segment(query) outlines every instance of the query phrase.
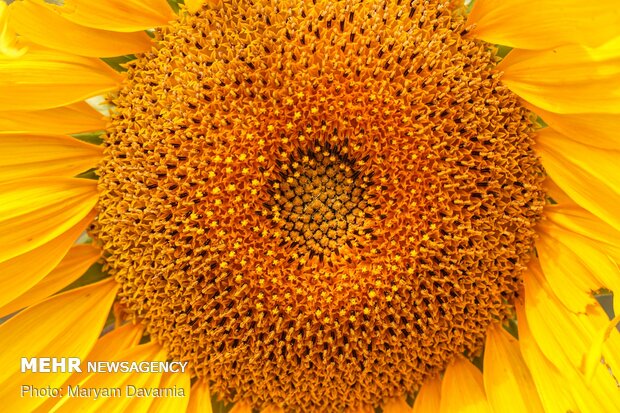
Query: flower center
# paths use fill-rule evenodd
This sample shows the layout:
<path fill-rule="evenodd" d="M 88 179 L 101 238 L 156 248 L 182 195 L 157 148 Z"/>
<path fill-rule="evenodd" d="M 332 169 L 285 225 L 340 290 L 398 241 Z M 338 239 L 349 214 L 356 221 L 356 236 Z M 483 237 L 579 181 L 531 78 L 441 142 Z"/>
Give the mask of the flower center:
<path fill-rule="evenodd" d="M 324 261 L 331 263 L 332 254 L 340 255 L 340 250 L 344 248 L 358 248 L 361 241 L 365 238 L 371 238 L 372 227 L 366 223 L 366 219 L 371 217 L 374 209 L 369 203 L 369 196 L 363 192 L 370 183 L 369 177 L 360 177 L 351 160 L 334 150 L 324 149 L 319 146 L 306 153 L 299 153 L 299 159 L 293 158 L 286 166 L 281 165 L 288 173 L 280 172 L 279 179 L 272 183 L 271 195 L 273 200 L 267 206 L 269 212 L 267 216 L 283 231 L 281 247 L 287 244 L 295 251 L 295 258 L 307 260 L 317 256 L 320 262 Z"/>
<path fill-rule="evenodd" d="M 541 166 L 533 150 L 531 115 L 499 81 L 492 49 L 467 37 L 462 12 L 453 8 L 451 1 L 321 1 L 230 2 L 186 16 L 158 35 L 153 51 L 131 63 L 108 130 L 100 176 L 100 213 L 92 232 L 105 251 L 107 269 L 121 283 L 120 302 L 175 359 L 189 361 L 196 376 L 209 380 L 213 391 L 229 401 L 247 400 L 256 409 L 278 406 L 288 411 L 345 411 L 377 405 L 390 398 L 413 392 L 431 375 L 441 372 L 456 355 L 480 350 L 487 326 L 506 317 L 512 310 L 544 201 Z"/>

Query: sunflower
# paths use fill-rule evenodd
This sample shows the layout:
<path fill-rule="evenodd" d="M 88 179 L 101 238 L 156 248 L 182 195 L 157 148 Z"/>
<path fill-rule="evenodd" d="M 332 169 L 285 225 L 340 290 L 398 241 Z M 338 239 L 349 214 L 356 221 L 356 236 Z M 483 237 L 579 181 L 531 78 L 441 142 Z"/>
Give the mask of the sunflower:
<path fill-rule="evenodd" d="M 476 0 L 472 7 L 455 0 L 226 1 L 107 0 L 19 0 L 0 4 L 0 317 L 0 398 L 6 411 L 210 411 L 232 403 L 234 412 L 410 412 L 619 412 L 620 334 L 596 298 L 620 291 L 620 187 L 618 183 L 620 108 L 620 8 L 615 0 Z M 77 357 L 83 360 L 181 361 L 189 366 L 185 373 L 20 373 L 22 357 Z M 176 397 L 62 397 L 53 390 L 118 388 L 125 386 L 175 390 Z M 93 102 L 104 95 L 104 107 Z"/>

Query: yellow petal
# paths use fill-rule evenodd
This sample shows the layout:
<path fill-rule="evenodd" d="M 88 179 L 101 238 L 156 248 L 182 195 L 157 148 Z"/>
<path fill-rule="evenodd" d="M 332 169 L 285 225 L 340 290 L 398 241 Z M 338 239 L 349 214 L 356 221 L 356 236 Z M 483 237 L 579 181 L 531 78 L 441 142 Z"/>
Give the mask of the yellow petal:
<path fill-rule="evenodd" d="M 567 233 L 542 223 L 539 227 L 539 238 L 536 242 L 536 249 L 542 271 L 551 288 L 560 301 L 573 313 L 585 312 L 587 307 L 595 303 L 592 292 L 599 289 L 602 285 L 590 271 L 587 265 L 580 259 L 579 255 L 567 246 L 563 237 Z M 538 265 L 534 262 L 533 266 Z"/>
<path fill-rule="evenodd" d="M 459 357 L 447 367 L 443 379 L 441 393 L 440 413 L 451 413 L 455 412 L 464 413 L 488 413 L 490 410 L 485 393 L 484 389 L 482 373 L 472 364 L 466 359 Z"/>
<path fill-rule="evenodd" d="M 441 387 L 442 383 L 440 377 L 434 377 L 434 378 L 426 380 L 418 393 L 414 403 L 413 413 L 434 413 L 439 412 L 441 399 Z"/>
<path fill-rule="evenodd" d="M 620 247 L 617 242 L 620 238 L 620 231 L 616 230 L 591 213 L 571 201 L 563 201 L 556 205 L 549 205 L 545 207 L 545 216 L 548 221 L 558 227 L 587 238 L 597 246 L 603 249 L 615 259 L 620 261 Z"/>
<path fill-rule="evenodd" d="M 470 35 L 494 44 L 500 44 L 521 49 L 545 49 L 568 43 L 596 46 L 620 34 L 620 9 L 616 0 L 600 0 L 589 2 L 581 0 L 476 0 L 468 18 L 468 24 L 476 24 Z"/>
<path fill-rule="evenodd" d="M 587 350 L 579 370 L 586 379 L 588 385 L 594 384 L 595 377 L 603 377 L 606 381 L 605 385 L 610 384 L 618 386 L 617 377 L 620 372 L 620 353 L 616 350 L 620 349 L 620 333 L 616 327 L 618 323 L 618 316 L 610 320 L 606 313 L 600 305 L 590 307 L 586 317 L 581 317 L 578 319 L 582 328 L 590 334 L 590 346 Z M 606 367 L 596 369 L 592 369 L 592 362 L 596 355 L 600 361 L 605 363 Z M 620 406 L 620 393 L 617 393 L 614 399 L 618 406 Z M 614 375 L 613 378 L 610 372 Z"/>
<path fill-rule="evenodd" d="M 617 241 L 620 237 L 620 231 L 616 230 L 589 212 L 577 205 L 570 199 L 556 205 L 549 205 L 545 207 L 545 215 L 547 219 L 545 226 L 550 226 L 563 231 L 563 241 L 583 262 L 582 266 L 586 266 L 589 270 L 591 275 L 597 279 L 599 284 L 614 292 L 620 291 L 620 279 L 616 264 L 620 262 L 620 246 Z M 615 314 L 620 314 L 620 300 L 616 299 L 614 303 Z"/>
<path fill-rule="evenodd" d="M 30 133 L 71 134 L 96 131 L 105 129 L 106 125 L 105 117 L 100 113 L 85 102 L 80 102 L 63 107 L 33 111 L 6 111 L 0 112 L 0 132 L 0 140 L 6 132 L 11 133 Z"/>
<path fill-rule="evenodd" d="M 204 0 L 185 0 L 185 5 L 187 9 L 190 13 L 195 13 L 202 8 L 202 6 L 208 1 Z"/>
<path fill-rule="evenodd" d="M 87 0 L 64 0 L 63 4 L 54 7 L 55 10 L 68 20 L 83 26 L 120 32 L 133 32 L 163 26 L 176 19 L 175 15 L 166 0 L 101 0 L 94 2 Z M 46 0 L 34 0 L 43 5 Z"/>
<path fill-rule="evenodd" d="M 121 388 L 121 397 L 102 397 L 96 398 L 64 397 L 49 412 L 97 412 L 108 411 L 113 412 L 133 411 L 140 412 L 148 410 L 154 399 L 150 397 L 127 397 L 127 386 L 134 386 L 138 388 L 156 388 L 160 381 L 163 373 L 143 373 L 139 372 L 125 373 L 90 373 L 86 379 L 82 380 L 79 384 L 81 388 Z M 104 361 L 126 361 L 133 362 L 166 361 L 166 351 L 156 343 L 150 343 L 144 345 L 136 346 L 123 351 L 118 356 Z"/>
<path fill-rule="evenodd" d="M 603 346 L 606 341 L 610 336 L 613 329 L 615 329 L 618 323 L 620 323 L 620 315 L 618 315 L 604 328 L 601 331 L 596 337 L 593 345 L 589 352 L 585 361 L 584 370 L 587 382 L 590 384 L 597 368 L 601 363 L 600 361 L 602 356 Z"/>
<path fill-rule="evenodd" d="M 584 373 L 587 355 L 594 343 L 594 339 L 599 331 L 608 326 L 609 320 L 602 308 L 597 304 L 588 307 L 586 314 L 575 314 L 567 310 L 557 299 L 540 273 L 534 270 L 530 265 L 530 270 L 524 273 L 525 295 L 525 316 L 531 333 L 543 354 L 564 374 L 573 382 L 585 381 Z M 600 402 L 617 407 L 610 410 L 609 407 L 593 411 L 617 411 L 620 407 L 620 397 L 615 380 L 606 369 L 597 369 L 593 378 L 591 389 L 597 398 L 606 399 Z M 614 372 L 620 371 L 620 357 L 617 353 L 617 348 L 620 348 L 620 334 L 615 329 L 610 335 L 609 341 L 603 344 L 602 351 L 603 356 Z"/>
<path fill-rule="evenodd" d="M 0 140 L 0 181 L 14 180 L 22 178 L 35 177 L 58 176 L 72 177 L 96 166 L 102 156 L 102 147 L 80 141 L 69 136 L 37 135 L 1 135 Z"/>
<path fill-rule="evenodd" d="M 575 412 L 579 411 L 578 406 L 575 400 L 572 396 L 571 390 L 568 386 L 567 379 L 558 368 L 545 357 L 532 337 L 527 323 L 523 306 L 517 302 L 518 325 L 520 350 L 532 376 L 541 402 L 544 407 L 546 412 Z"/>
<path fill-rule="evenodd" d="M 620 37 L 598 48 L 587 48 L 577 45 L 570 45 L 542 51 L 530 51 L 514 49 L 498 64 L 497 69 L 504 72 L 501 79 L 506 86 L 526 101 L 546 111 L 563 114 L 597 113 L 620 114 Z"/>
<path fill-rule="evenodd" d="M 0 111 L 33 110 L 47 109 L 78 102 L 97 95 L 117 89 L 123 77 L 99 59 L 78 56 L 32 45 L 24 55 L 17 59 L 0 59 Z"/>
<path fill-rule="evenodd" d="M 187 409 L 187 413 L 213 413 L 211 401 L 211 397 L 210 393 L 209 384 L 207 380 L 197 380 L 192 387 L 191 390 L 189 402 Z"/>
<path fill-rule="evenodd" d="M 522 353 L 536 384 L 540 399 L 548 412 L 597 412 L 618 411 L 620 407 L 620 398 L 615 381 L 608 372 L 603 372 L 599 369 L 592 385 L 587 384 L 584 376 L 579 370 L 574 368 L 568 362 L 565 368 L 559 368 L 544 354 L 530 328 L 529 319 L 526 315 L 526 311 L 521 304 L 517 303 L 516 307 L 519 321 L 519 340 Z M 567 341 L 563 345 L 568 346 L 572 344 Z M 561 352 L 563 348 L 557 348 L 556 351 Z"/>
<path fill-rule="evenodd" d="M 0 58 L 4 57 L 7 58 L 17 58 L 23 55 L 27 51 L 20 46 L 16 34 L 8 23 L 8 5 L 4 2 L 0 2 Z"/>
<path fill-rule="evenodd" d="M 554 203 L 570 204 L 574 204 L 574 202 L 566 192 L 559 187 L 550 176 L 546 176 L 543 184 L 543 188 L 547 196 L 552 199 Z"/>
<path fill-rule="evenodd" d="M 143 334 L 143 330 L 142 326 L 128 323 L 111 331 L 99 338 L 88 355 L 85 360 L 82 360 L 82 367 L 89 361 L 108 361 L 118 357 L 126 350 L 138 345 Z M 66 390 L 68 386 L 74 386 L 87 378 L 90 374 L 86 369 L 82 369 L 82 373 L 74 373 L 69 378 L 61 387 Z M 62 399 L 54 398 L 48 398 L 42 405 L 38 407 L 35 413 L 48 413 Z"/>
<path fill-rule="evenodd" d="M 590 340 L 586 332 L 578 328 L 577 315 L 570 312 L 558 302 L 540 269 L 536 259 L 532 259 L 524 275 L 525 293 L 525 309 L 529 327 L 539 346 L 548 359 L 561 369 L 566 369 L 580 366 L 583 360 L 585 349 L 589 348 Z M 571 343 L 563 347 L 562 343 Z"/>
<path fill-rule="evenodd" d="M 620 182 L 617 164 L 620 152 L 598 149 L 565 139 L 557 133 L 547 128 L 539 132 L 536 149 L 542 158 L 543 164 L 547 172 L 558 186 L 563 190 L 578 204 L 603 220 L 620 231 L 620 215 L 617 207 L 620 203 Z"/>
<path fill-rule="evenodd" d="M 144 328 L 138 324 L 128 323 L 117 328 L 102 336 L 97 342 L 91 351 L 88 355 L 87 360 L 94 361 L 118 359 L 125 351 L 138 345 L 143 334 Z"/>
<path fill-rule="evenodd" d="M 71 374 L 58 372 L 51 374 L 20 372 L 20 362 L 23 357 L 77 357 L 82 359 L 89 353 L 101 331 L 117 291 L 118 285 L 114 280 L 109 279 L 104 281 L 60 294 L 27 309 L 0 325 L 0 366 L 0 400 L 5 411 L 31 411 L 38 405 L 43 403 L 46 399 L 35 397 L 20 397 L 21 386 L 25 384 L 37 387 L 59 387 Z"/>
<path fill-rule="evenodd" d="M 487 334 L 484 355 L 484 370 L 483 374 L 485 389 L 489 403 L 495 412 L 520 412 L 529 413 L 544 412 L 529 370 L 525 364 L 517 341 L 499 325 L 489 327 Z"/>
<path fill-rule="evenodd" d="M 605 183 L 616 192 L 620 194 L 620 183 L 618 183 L 616 178 L 620 177 L 620 172 L 613 168 L 615 163 L 620 157 L 620 151 L 606 150 L 571 140 L 549 128 L 545 128 L 538 133 L 537 139 L 537 143 L 545 148 L 547 152 L 552 151 L 561 153 L 570 162 L 577 165 L 581 169 L 587 170 L 593 177 Z"/>
<path fill-rule="evenodd" d="M 620 270 L 616 262 L 611 259 L 603 247 L 593 239 L 589 239 L 574 232 L 566 230 L 550 222 L 543 222 L 539 227 L 540 238 L 537 244 L 541 265 L 546 278 L 555 294 L 562 302 L 566 299 L 575 301 L 565 305 L 574 312 L 583 312 L 586 306 L 578 307 L 574 304 L 578 299 L 575 295 L 567 296 L 562 294 L 575 287 L 585 292 L 595 291 L 603 287 L 616 292 L 620 292 Z M 553 279 L 549 275 L 554 272 L 558 272 Z M 593 304 L 592 300 L 587 304 Z"/>
<path fill-rule="evenodd" d="M 620 114 L 592 113 L 560 114 L 551 112 L 532 106 L 530 109 L 542 118 L 550 127 L 568 138 L 575 140 L 584 144 L 605 149 L 620 150 L 620 131 L 617 126 L 620 122 Z"/>
<path fill-rule="evenodd" d="M 412 409 L 407 403 L 405 398 L 394 399 L 389 401 L 382 407 L 383 413 L 412 413 Z"/>
<path fill-rule="evenodd" d="M 189 13 L 195 13 L 201 9 L 205 5 L 211 8 L 220 8 L 223 4 L 222 0 L 185 0 L 185 7 Z"/>
<path fill-rule="evenodd" d="M 185 412 L 189 401 L 190 389 L 190 375 L 187 373 L 163 373 L 159 387 L 160 388 L 176 388 L 180 392 L 182 388 L 184 396 L 160 398 L 155 398 L 148 411 L 153 413 L 164 412 Z"/>
<path fill-rule="evenodd" d="M 6 315 L 39 301 L 58 291 L 83 274 L 84 270 L 94 262 L 93 255 L 99 257 L 99 252 L 94 253 L 92 247 L 75 250 L 73 254 L 65 256 L 75 241 L 92 221 L 96 213 L 93 211 L 81 221 L 66 232 L 49 242 L 31 251 L 0 263 L 0 315 Z M 75 255 L 80 259 L 84 259 L 87 266 L 75 262 Z M 48 281 L 44 280 L 49 277 Z"/>
<path fill-rule="evenodd" d="M 51 5 L 45 6 L 28 1 L 14 1 L 9 8 L 9 16 L 12 27 L 18 34 L 35 43 L 51 48 L 83 56 L 98 57 L 108 57 L 124 55 L 148 51 L 152 46 L 151 38 L 144 32 L 128 33 L 122 33 L 90 28 L 76 24 L 62 17 L 57 13 L 51 10 Z"/>
<path fill-rule="evenodd" d="M 0 263 L 32 250 L 52 240 L 65 232 L 82 220 L 93 208 L 97 201 L 96 181 L 83 179 L 67 178 L 39 178 L 7 182 L 0 184 Z"/>
<path fill-rule="evenodd" d="M 35 285 L 24 293 L 7 304 L 0 308 L 0 317 L 1 317 L 37 303 L 50 296 L 65 287 L 78 278 L 99 258 L 101 253 L 99 249 L 89 245 L 79 245 L 72 247 L 56 268 Z M 4 263 L 0 265 L 0 274 L 5 274 L 1 267 Z M 22 270 L 26 269 L 27 265 L 22 265 Z M 36 261 L 32 260 L 29 265 Z"/>

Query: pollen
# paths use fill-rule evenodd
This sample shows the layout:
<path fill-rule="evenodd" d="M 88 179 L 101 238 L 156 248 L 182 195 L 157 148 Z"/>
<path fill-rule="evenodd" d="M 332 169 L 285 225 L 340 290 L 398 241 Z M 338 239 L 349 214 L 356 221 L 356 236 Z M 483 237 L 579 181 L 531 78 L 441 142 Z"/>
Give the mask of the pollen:
<path fill-rule="evenodd" d="M 120 283 L 120 304 L 128 317 L 141 321 L 153 340 L 162 344 L 172 359 L 189 362 L 194 375 L 210 382 L 212 392 L 229 402 L 245 402 L 255 409 L 280 408 L 287 412 L 346 412 L 380 406 L 388 399 L 414 393 L 429 377 L 442 372 L 455 357 L 480 351 L 487 327 L 511 315 L 544 203 L 543 170 L 533 150 L 534 118 L 501 83 L 494 48 L 468 38 L 463 10 L 450 0 L 376 1 L 282 1 L 270 2 L 224 1 L 184 16 L 156 34 L 153 50 L 129 64 L 122 90 L 110 98 L 115 106 L 105 139 L 104 159 L 99 169 L 100 213 L 90 232 L 105 252 L 106 268 Z"/>

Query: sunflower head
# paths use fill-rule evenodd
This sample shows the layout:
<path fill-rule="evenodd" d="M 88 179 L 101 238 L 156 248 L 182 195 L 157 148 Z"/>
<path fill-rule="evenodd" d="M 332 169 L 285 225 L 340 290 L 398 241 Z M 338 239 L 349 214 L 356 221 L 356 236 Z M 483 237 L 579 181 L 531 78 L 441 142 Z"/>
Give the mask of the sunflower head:
<path fill-rule="evenodd" d="M 188 0 L 173 12 L 167 0 L 66 0 L 59 2 L 16 0 L 0 8 L 0 316 L 10 318 L 0 325 L 0 366 L 20 366 L 20 359 L 48 355 L 86 360 L 184 362 L 189 370 L 180 374 L 28 374 L 0 368 L 0 395 L 8 410 L 29 411 L 143 408 L 152 411 L 211 411 L 211 395 L 235 404 L 236 412 L 352 412 L 381 408 L 385 413 L 410 411 L 406 399 L 415 395 L 414 412 L 495 411 L 616 411 L 620 405 L 617 392 L 620 336 L 595 299 L 603 292 L 620 290 L 617 176 L 620 38 L 616 0 L 563 0 L 560 19 L 556 0 L 477 0 L 471 8 L 456 0 L 224 1 Z M 34 397 L 24 393 L 24 381 L 34 388 L 119 388 L 128 384 L 160 389 L 178 388 L 173 399 Z M 105 118 L 83 99 L 105 94 L 110 111 Z"/>
<path fill-rule="evenodd" d="M 414 391 L 429 377 L 438 373 L 459 353 L 479 351 L 488 325 L 509 315 L 533 243 L 534 229 L 544 203 L 541 166 L 532 148 L 532 116 L 498 80 L 493 48 L 468 38 L 462 11 L 443 1 L 426 2 L 423 7 L 399 2 L 317 2 L 310 4 L 301 2 L 241 3 L 234 7 L 205 8 L 185 17 L 160 34 L 157 48 L 130 64 L 127 81 L 113 101 L 116 108 L 105 141 L 105 156 L 99 171 L 100 213 L 92 234 L 105 249 L 107 267 L 121 285 L 120 299 L 131 315 L 144 321 L 148 330 L 175 358 L 190 361 L 197 376 L 213 380 L 213 388 L 228 400 L 248 399 L 254 407 L 280 405 L 295 411 L 339 410 L 371 405 Z"/>

